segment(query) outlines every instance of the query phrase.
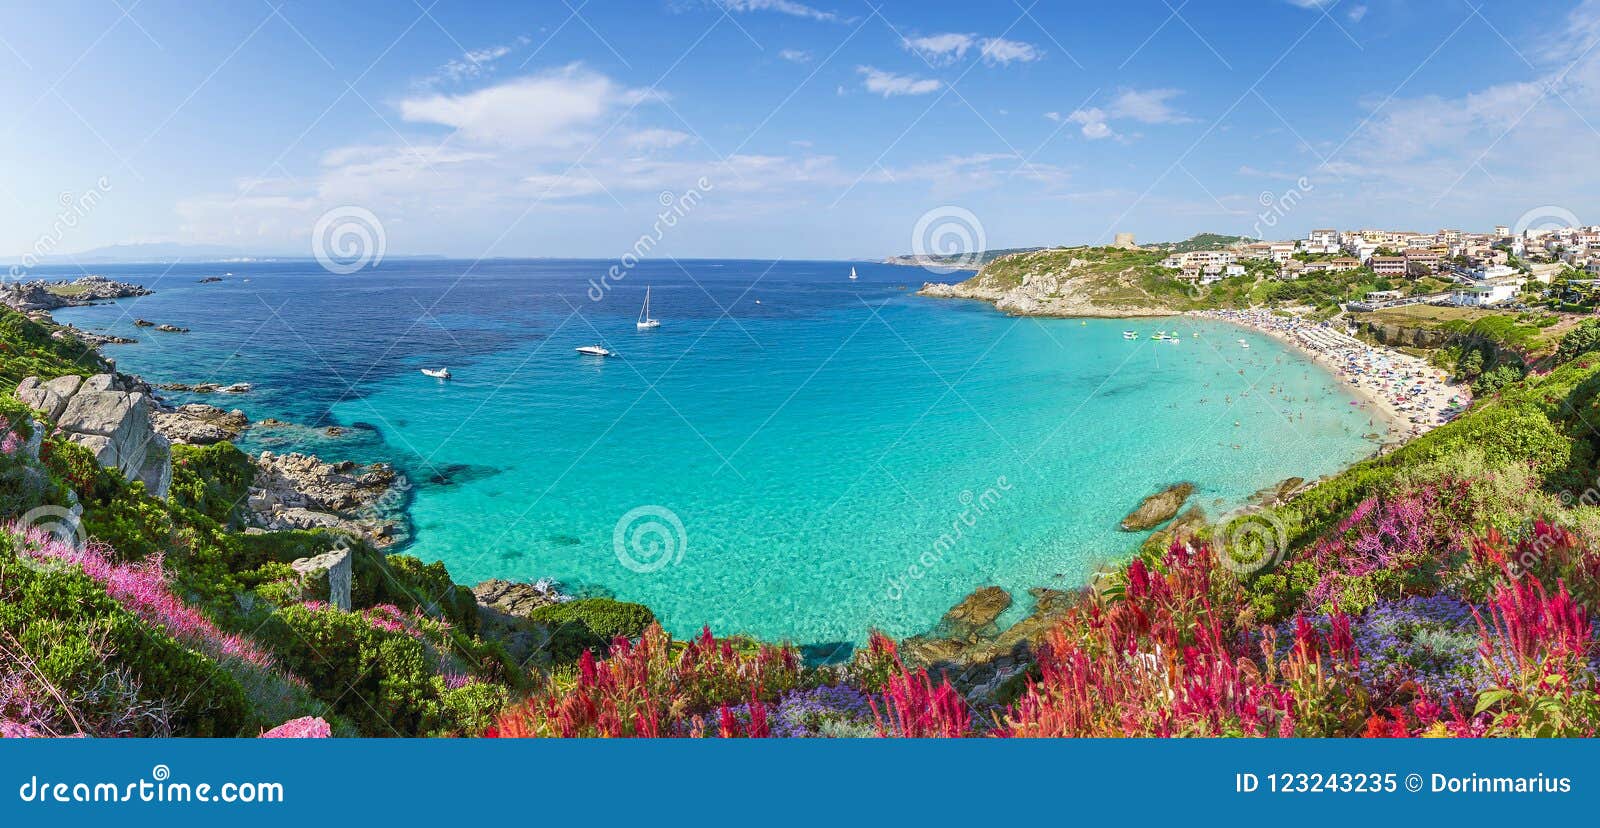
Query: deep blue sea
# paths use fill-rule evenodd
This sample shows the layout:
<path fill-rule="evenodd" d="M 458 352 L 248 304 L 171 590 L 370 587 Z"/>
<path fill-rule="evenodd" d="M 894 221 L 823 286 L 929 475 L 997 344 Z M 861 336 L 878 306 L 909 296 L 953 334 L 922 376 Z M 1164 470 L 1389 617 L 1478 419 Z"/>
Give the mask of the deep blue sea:
<path fill-rule="evenodd" d="M 411 555 L 447 563 L 456 580 L 556 578 L 573 591 L 644 602 L 680 635 L 701 627 L 810 644 L 861 641 L 872 627 L 903 636 L 923 631 L 974 588 L 998 583 L 1018 597 L 1012 618 L 1028 611 L 1028 588 L 1081 586 L 1099 563 L 1123 558 L 1141 537 L 1117 531 L 1117 522 L 1147 494 L 1182 479 L 1198 484 L 1197 501 L 1215 516 L 1286 476 L 1317 477 L 1370 454 L 1375 426 L 1328 373 L 1270 339 L 1223 324 L 1184 319 L 1125 321 L 1012 319 L 981 303 L 914 296 L 929 274 L 919 269 L 856 262 L 860 280 L 848 281 L 850 262 L 646 261 L 602 293 L 591 288 L 614 262 L 539 260 L 404 260 L 348 276 L 328 275 L 311 262 L 98 266 L 98 272 L 155 288 L 150 296 L 55 314 L 63 322 L 137 338 L 139 344 L 105 347 L 123 369 L 155 382 L 250 382 L 251 394 L 190 398 L 313 426 L 346 425 L 343 438 L 265 431 L 242 441 L 248 450 L 311 450 L 329 459 L 390 460 L 413 479 Z M 647 284 L 661 328 L 640 332 L 634 325 Z M 189 334 L 165 334 L 132 326 L 135 317 L 192 328 Z M 574 347 L 602 343 L 618 357 L 581 357 Z M 421 375 L 423 367 L 449 367 L 448 383 Z M 1179 331 L 1180 345 L 1150 339 L 1160 329 Z"/>

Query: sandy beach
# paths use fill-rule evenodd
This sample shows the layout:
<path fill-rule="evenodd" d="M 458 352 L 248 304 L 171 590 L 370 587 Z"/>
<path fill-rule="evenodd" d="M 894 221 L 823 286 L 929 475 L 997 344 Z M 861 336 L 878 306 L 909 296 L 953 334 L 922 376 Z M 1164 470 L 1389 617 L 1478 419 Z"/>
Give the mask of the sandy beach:
<path fill-rule="evenodd" d="M 1347 334 L 1341 327 L 1291 316 L 1280 316 L 1264 311 L 1202 311 L 1193 315 L 1237 324 L 1261 332 L 1302 351 L 1340 378 L 1376 415 L 1381 416 L 1390 429 L 1386 449 L 1452 420 L 1471 404 L 1470 388 L 1449 382 L 1447 373 L 1416 357 L 1391 349 L 1367 344 Z"/>

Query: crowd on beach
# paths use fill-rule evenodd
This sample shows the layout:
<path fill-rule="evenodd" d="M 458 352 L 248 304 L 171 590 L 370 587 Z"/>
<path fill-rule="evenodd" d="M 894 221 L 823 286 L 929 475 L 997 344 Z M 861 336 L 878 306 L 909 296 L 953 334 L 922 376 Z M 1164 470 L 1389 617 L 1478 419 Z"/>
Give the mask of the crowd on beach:
<path fill-rule="evenodd" d="M 1464 411 L 1471 402 L 1468 386 L 1450 384 L 1447 373 L 1415 357 L 1388 348 L 1376 347 L 1356 339 L 1338 324 L 1252 310 L 1219 310 L 1200 315 L 1244 325 L 1273 336 L 1303 350 L 1339 376 L 1390 420 L 1393 437 L 1413 437 L 1449 421 Z"/>

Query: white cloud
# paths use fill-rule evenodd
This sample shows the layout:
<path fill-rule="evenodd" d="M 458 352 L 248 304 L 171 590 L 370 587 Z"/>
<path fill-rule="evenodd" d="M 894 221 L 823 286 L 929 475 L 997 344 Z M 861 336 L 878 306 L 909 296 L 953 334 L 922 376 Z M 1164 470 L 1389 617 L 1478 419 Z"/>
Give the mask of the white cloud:
<path fill-rule="evenodd" d="M 838 22 L 843 20 L 838 14 L 821 10 L 792 0 L 715 0 L 716 4 L 729 11 L 744 13 L 762 11 L 769 11 L 797 17 L 825 22 Z"/>
<path fill-rule="evenodd" d="M 777 55 L 782 59 L 790 62 L 799 63 L 809 63 L 813 58 L 812 53 L 806 50 L 792 49 L 783 49 Z"/>
<path fill-rule="evenodd" d="M 924 36 L 903 38 L 901 43 L 906 49 L 920 55 L 932 65 L 947 65 L 964 59 L 969 51 L 976 49 L 978 55 L 987 63 L 994 65 L 1005 65 L 1015 62 L 1032 62 L 1042 57 L 1042 52 L 1036 47 L 1027 43 L 998 37 L 982 38 L 975 34 L 959 33 L 944 33 Z"/>
<path fill-rule="evenodd" d="M 429 75 L 419 80 L 416 85 L 420 89 L 427 89 L 438 85 L 458 83 L 482 77 L 491 71 L 494 63 L 512 52 L 516 46 L 526 45 L 529 41 L 527 37 L 520 37 L 512 44 L 499 45 L 466 51 L 461 57 L 450 60 Z"/>
<path fill-rule="evenodd" d="M 1586 218 L 1600 214 L 1600 203 L 1590 194 L 1600 188 L 1600 169 L 1584 163 L 1552 163 L 1552 159 L 1579 159 L 1591 156 L 1596 138 L 1591 124 L 1600 123 L 1600 51 L 1592 49 L 1600 38 L 1600 2 L 1589 0 L 1570 13 L 1557 38 L 1540 32 L 1540 40 L 1524 48 L 1542 67 L 1530 77 L 1492 84 L 1461 95 L 1369 100 L 1372 112 L 1362 118 L 1356 133 L 1333 150 L 1328 162 L 1316 168 L 1310 177 L 1326 176 L 1348 183 L 1350 198 L 1367 203 L 1388 202 L 1394 212 L 1409 209 L 1421 219 L 1447 209 L 1461 221 L 1475 217 L 1484 222 L 1510 222 L 1522 209 L 1552 203 Z"/>
<path fill-rule="evenodd" d="M 652 150 L 673 148 L 688 142 L 692 137 L 688 134 L 680 131 L 658 128 L 647 128 L 632 133 L 625 137 L 624 142 L 627 146 L 638 149 Z"/>
<path fill-rule="evenodd" d="M 958 61 L 977 44 L 978 39 L 976 35 L 959 33 L 944 33 L 940 34 L 901 39 L 903 47 L 921 56 L 931 64 L 942 65 Z"/>
<path fill-rule="evenodd" d="M 1107 122 L 1108 115 L 1104 110 L 1097 108 L 1087 108 L 1074 111 L 1067 116 L 1067 121 L 1081 125 L 1081 133 L 1087 138 L 1094 140 L 1112 137 L 1116 135 Z"/>
<path fill-rule="evenodd" d="M 1110 107 L 1111 118 L 1125 118 L 1149 124 L 1185 123 L 1193 120 L 1173 110 L 1167 102 L 1172 98 L 1182 93 L 1180 89 L 1167 89 L 1142 90 L 1128 89 L 1119 92 Z"/>
<path fill-rule="evenodd" d="M 455 128 L 467 140 L 484 144 L 524 147 L 539 146 L 561 147 L 578 145 L 590 139 L 587 130 L 616 109 L 640 102 L 652 93 L 627 89 L 606 76 L 590 71 L 576 63 L 560 69 L 513 80 L 461 95 L 436 94 L 403 100 L 400 104 L 401 115 L 408 122 L 437 124 Z"/>
<path fill-rule="evenodd" d="M 1164 124 L 1185 123 L 1194 120 L 1174 110 L 1167 102 L 1181 92 L 1175 89 L 1158 89 L 1144 90 L 1126 89 L 1119 92 L 1105 108 L 1093 107 L 1077 109 L 1065 117 L 1068 122 L 1079 124 L 1083 136 L 1092 140 L 1123 137 L 1111 126 L 1111 121 L 1128 120 L 1148 124 Z M 1060 113 L 1048 112 L 1045 117 L 1058 123 L 1062 120 Z"/>
<path fill-rule="evenodd" d="M 1004 65 L 1016 62 L 1031 62 L 1039 59 L 1043 54 L 1031 44 L 996 37 L 983 40 L 980 47 L 980 54 L 987 63 Z"/>
<path fill-rule="evenodd" d="M 920 95 L 934 92 L 942 88 L 942 82 L 935 79 L 926 79 L 886 72 L 870 66 L 857 66 L 857 72 L 864 76 L 864 87 L 870 92 L 881 95 L 886 98 L 899 95 Z"/>
<path fill-rule="evenodd" d="M 1367 6 L 1363 5 L 1354 5 L 1346 14 L 1347 19 L 1352 23 L 1359 23 L 1365 16 L 1369 10 Z"/>

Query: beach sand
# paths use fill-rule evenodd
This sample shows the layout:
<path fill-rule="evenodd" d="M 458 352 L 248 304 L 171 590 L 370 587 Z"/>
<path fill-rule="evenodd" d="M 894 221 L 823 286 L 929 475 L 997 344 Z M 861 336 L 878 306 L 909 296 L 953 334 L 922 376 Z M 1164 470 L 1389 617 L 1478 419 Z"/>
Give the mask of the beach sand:
<path fill-rule="evenodd" d="M 1450 384 L 1447 373 L 1418 358 L 1393 349 L 1370 345 L 1350 336 L 1340 328 L 1295 317 L 1285 317 L 1262 311 L 1203 311 L 1194 315 L 1244 326 L 1267 335 L 1301 351 L 1335 375 L 1363 402 L 1363 407 L 1382 419 L 1389 429 L 1384 448 L 1385 452 L 1456 417 L 1470 404 L 1471 392 L 1465 385 Z"/>

